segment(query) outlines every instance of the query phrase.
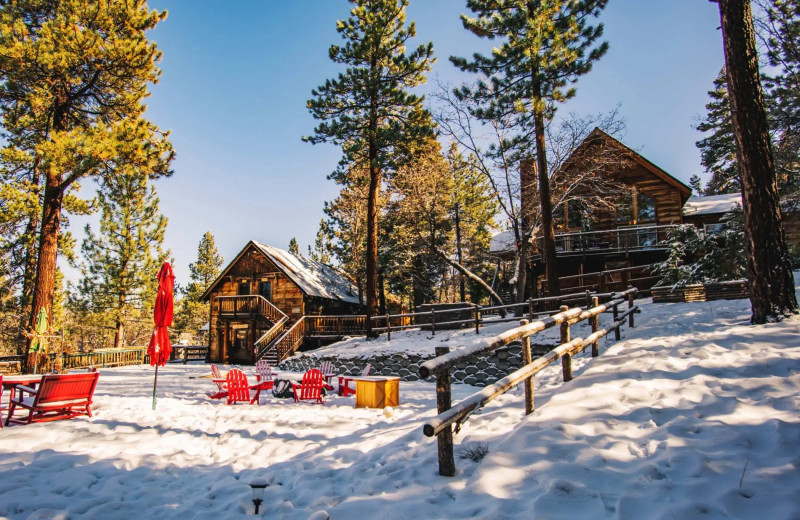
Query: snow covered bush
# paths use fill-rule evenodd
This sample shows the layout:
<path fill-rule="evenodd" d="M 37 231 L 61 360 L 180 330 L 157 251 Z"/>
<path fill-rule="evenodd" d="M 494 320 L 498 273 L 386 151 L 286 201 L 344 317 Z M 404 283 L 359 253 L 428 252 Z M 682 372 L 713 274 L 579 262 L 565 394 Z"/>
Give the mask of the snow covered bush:
<path fill-rule="evenodd" d="M 692 225 L 682 225 L 675 228 L 670 234 L 665 242 L 668 248 L 668 256 L 666 260 L 656 265 L 655 272 L 662 276 L 659 285 L 672 285 L 681 286 L 698 283 L 711 283 L 745 278 L 746 261 L 744 251 L 743 215 L 740 207 L 735 211 L 725 214 L 721 221 L 724 225 L 721 231 L 714 233 L 705 231 Z"/>

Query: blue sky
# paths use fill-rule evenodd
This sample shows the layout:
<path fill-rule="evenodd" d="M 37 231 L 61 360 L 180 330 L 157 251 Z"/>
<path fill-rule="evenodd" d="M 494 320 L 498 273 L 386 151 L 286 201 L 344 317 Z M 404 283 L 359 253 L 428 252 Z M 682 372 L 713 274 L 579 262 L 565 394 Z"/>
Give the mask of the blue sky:
<path fill-rule="evenodd" d="M 162 212 L 169 218 L 166 245 L 172 252 L 177 280 L 188 283 L 188 264 L 195 259 L 197 245 L 205 231 L 211 231 L 227 263 L 251 238 L 285 249 L 293 236 L 298 239 L 302 253 L 313 242 L 325 201 L 336 197 L 337 187 L 325 178 L 335 167 L 341 154 L 335 146 L 303 144 L 300 137 L 311 134 L 315 125 L 305 106 L 312 90 L 340 70 L 328 58 L 328 46 L 341 40 L 335 30 L 336 19 L 347 18 L 351 4 L 344 0 L 241 1 L 180 0 L 150 0 L 150 7 L 169 11 L 168 19 L 149 34 L 163 53 L 161 82 L 151 88 L 147 117 L 163 129 L 169 129 L 177 155 L 172 178 L 156 181 Z M 693 144 L 700 136 L 691 126 L 703 112 L 712 83 L 723 62 L 717 5 L 697 0 L 612 0 L 601 17 L 611 49 L 578 84 L 578 95 L 559 111 L 589 114 L 609 110 L 620 104 L 628 129 L 623 141 L 685 183 L 693 173 L 701 173 L 699 154 Z M 464 56 L 486 47 L 488 43 L 464 31 L 458 16 L 467 9 L 464 0 L 411 0 L 407 18 L 417 22 L 418 43 L 432 41 L 438 59 L 429 77 L 455 84 L 470 79 L 455 69 L 447 59 L 452 54 Z M 84 219 L 73 218 L 72 230 L 80 240 Z"/>

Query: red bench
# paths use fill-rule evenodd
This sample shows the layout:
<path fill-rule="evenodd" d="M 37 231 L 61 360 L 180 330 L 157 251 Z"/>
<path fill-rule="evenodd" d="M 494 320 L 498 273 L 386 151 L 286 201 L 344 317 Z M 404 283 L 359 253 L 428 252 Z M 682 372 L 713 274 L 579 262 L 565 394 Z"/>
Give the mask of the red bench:
<path fill-rule="evenodd" d="M 20 385 L 16 386 L 17 394 L 9 403 L 9 409 L 6 425 L 12 422 L 24 424 L 70 418 L 80 415 L 92 416 L 90 407 L 99 376 L 98 372 L 56 375 L 44 375 L 37 389 Z M 28 417 L 19 419 L 13 417 L 16 407 L 28 410 Z"/>

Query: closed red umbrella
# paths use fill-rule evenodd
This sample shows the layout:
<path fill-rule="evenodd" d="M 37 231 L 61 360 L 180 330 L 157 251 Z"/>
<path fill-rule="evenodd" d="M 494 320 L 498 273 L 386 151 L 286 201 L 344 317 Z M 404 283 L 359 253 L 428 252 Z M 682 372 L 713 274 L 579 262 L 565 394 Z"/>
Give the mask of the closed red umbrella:
<path fill-rule="evenodd" d="M 167 327 L 172 326 L 173 316 L 173 305 L 174 277 L 173 272 L 169 263 L 165 261 L 158 275 L 158 289 L 154 309 L 154 330 L 149 343 L 147 353 L 150 357 L 150 363 L 156 367 L 153 392 L 153 409 L 156 409 L 156 391 L 158 367 L 164 365 L 170 359 L 171 349 Z"/>

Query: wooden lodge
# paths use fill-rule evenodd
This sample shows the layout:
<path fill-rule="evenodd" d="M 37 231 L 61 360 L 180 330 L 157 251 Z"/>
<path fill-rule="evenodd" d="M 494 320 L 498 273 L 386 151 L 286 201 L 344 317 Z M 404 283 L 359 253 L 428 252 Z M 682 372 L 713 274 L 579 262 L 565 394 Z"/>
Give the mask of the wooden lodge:
<path fill-rule="evenodd" d="M 210 360 L 217 362 L 250 364 L 263 357 L 276 364 L 304 345 L 336 340 L 344 334 L 364 332 L 363 316 L 354 316 L 363 310 L 356 287 L 348 277 L 331 267 L 316 261 L 251 240 L 202 295 L 202 301 L 210 302 L 209 337 Z"/>
<path fill-rule="evenodd" d="M 557 266 L 563 292 L 572 292 L 589 288 L 604 289 L 603 276 L 597 284 L 598 273 L 609 273 L 608 282 L 630 283 L 646 290 L 656 281 L 645 269 L 637 269 L 665 259 L 665 248 L 660 244 L 672 228 L 683 223 L 683 208 L 692 193 L 690 188 L 641 155 L 596 127 L 583 141 L 555 175 L 570 176 L 588 173 L 598 176 L 616 185 L 620 194 L 616 203 L 616 211 L 609 210 L 589 212 L 573 201 L 555 207 Z M 498 272 L 495 283 L 496 288 L 507 294 L 511 286 L 502 282 L 511 278 L 516 247 L 512 232 L 504 232 L 493 237 L 491 252 L 498 260 Z M 544 296 L 544 266 L 540 256 L 534 254 L 531 260 L 530 282 L 526 296 Z M 541 237 L 536 242 L 538 252 L 542 249 Z"/>

